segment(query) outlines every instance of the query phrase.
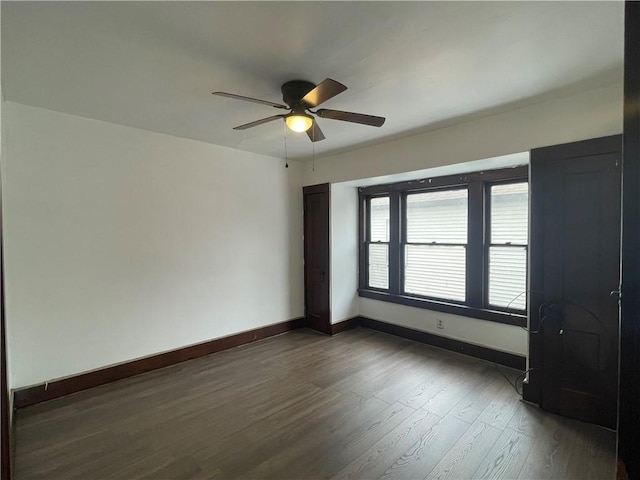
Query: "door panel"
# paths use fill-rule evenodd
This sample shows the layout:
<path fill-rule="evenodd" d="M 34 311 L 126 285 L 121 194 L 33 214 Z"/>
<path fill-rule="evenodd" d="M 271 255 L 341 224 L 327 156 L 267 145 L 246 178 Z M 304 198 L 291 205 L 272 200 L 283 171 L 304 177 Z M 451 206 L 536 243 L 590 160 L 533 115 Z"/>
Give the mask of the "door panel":
<path fill-rule="evenodd" d="M 304 188 L 304 255 L 305 277 L 305 314 L 309 327 L 327 333 L 331 334 L 329 294 L 329 184 Z"/>
<path fill-rule="evenodd" d="M 640 383 L 638 377 L 640 369 L 640 116 L 640 2 L 626 1 L 625 6 L 625 31 L 624 128 L 623 189 L 622 289 L 621 307 L 619 411 L 618 443 L 619 467 L 627 465 L 628 477 L 620 470 L 618 478 L 640 478 L 640 456 L 637 449 L 640 444 Z"/>
<path fill-rule="evenodd" d="M 538 358 L 531 352 L 532 367 L 540 369 L 538 377 L 541 384 L 540 405 L 548 411 L 614 428 L 617 414 L 618 297 L 610 293 L 618 290 L 620 274 L 620 180 L 621 137 L 617 136 L 542 149 L 532 152 L 531 167 L 532 205 L 532 248 L 531 253 L 532 275 L 532 316 L 536 315 L 540 332 L 530 348 L 538 350 Z"/>

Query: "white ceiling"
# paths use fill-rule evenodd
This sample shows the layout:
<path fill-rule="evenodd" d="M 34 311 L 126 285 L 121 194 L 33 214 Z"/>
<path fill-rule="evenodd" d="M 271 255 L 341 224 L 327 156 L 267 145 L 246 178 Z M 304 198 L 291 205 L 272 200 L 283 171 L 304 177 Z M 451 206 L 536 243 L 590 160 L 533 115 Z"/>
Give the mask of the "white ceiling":
<path fill-rule="evenodd" d="M 273 156 L 284 156 L 284 130 L 280 121 L 236 132 L 231 127 L 282 112 L 270 107 L 212 96 L 211 91 L 222 90 L 281 103 L 280 84 L 295 78 L 318 82 L 329 76 L 350 87 L 347 91 L 325 103 L 323 107 L 386 116 L 386 125 L 376 128 L 324 119 L 318 121 L 328 139 L 314 144 L 316 156 L 415 133 L 496 109 L 505 109 L 573 91 L 621 81 L 623 58 L 623 2 L 166 2 L 2 2 L 2 91 L 7 100 Z M 311 156 L 313 147 L 305 134 L 288 133 L 289 157 Z"/>

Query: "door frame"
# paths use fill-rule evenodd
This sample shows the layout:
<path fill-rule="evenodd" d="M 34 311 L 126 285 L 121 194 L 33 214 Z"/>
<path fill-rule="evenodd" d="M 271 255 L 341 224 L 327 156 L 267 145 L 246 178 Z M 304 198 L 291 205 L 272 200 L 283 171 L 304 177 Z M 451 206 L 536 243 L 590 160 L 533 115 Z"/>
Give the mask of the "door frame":
<path fill-rule="evenodd" d="M 5 316 L 5 289 L 4 266 L 3 236 L 2 193 L 2 184 L 1 163 L 0 166 L 0 393 L 1 397 L 0 402 L 0 463 L 1 467 L 0 480 L 10 480 L 12 476 L 11 412 L 10 411 L 10 399 L 7 378 L 6 330 Z"/>
<path fill-rule="evenodd" d="M 10 400 L 7 382 L 7 376 L 6 365 L 7 367 L 6 346 L 5 310 L 3 254 L 1 225 L 2 217 L 0 212 L 0 342 L 1 356 L 0 360 L 1 366 L 0 377 L 1 383 L 0 394 L 2 395 L 1 402 L 1 461 L 2 469 L 0 478 L 3 480 L 9 480 L 11 477 L 12 457 L 11 453 L 10 422 Z"/>

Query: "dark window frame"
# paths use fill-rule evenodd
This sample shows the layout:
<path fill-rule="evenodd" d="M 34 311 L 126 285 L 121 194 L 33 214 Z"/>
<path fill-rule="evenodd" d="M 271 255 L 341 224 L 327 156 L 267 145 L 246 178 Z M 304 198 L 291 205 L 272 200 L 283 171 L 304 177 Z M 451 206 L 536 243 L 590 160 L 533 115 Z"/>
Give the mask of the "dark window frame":
<path fill-rule="evenodd" d="M 488 241 L 489 205 L 488 192 L 491 185 L 505 183 L 516 183 L 528 180 L 528 165 L 516 167 L 416 180 L 359 188 L 359 296 L 399 304 L 508 324 L 526 326 L 526 312 L 488 306 Z M 406 194 L 465 188 L 468 192 L 468 234 L 466 252 L 466 300 L 462 302 L 427 297 L 404 293 L 404 247 L 406 239 Z M 368 223 L 369 199 L 388 195 L 390 204 L 389 273 L 389 289 L 377 289 L 368 287 Z"/>
<path fill-rule="evenodd" d="M 406 220 L 407 210 L 407 199 L 408 195 L 432 192 L 445 191 L 466 190 L 468 196 L 468 187 L 463 185 L 447 187 L 436 187 L 425 190 L 424 189 L 411 191 L 405 191 L 400 193 L 400 200 L 401 204 L 400 217 L 401 224 L 400 233 L 399 253 L 400 263 L 399 267 L 400 271 L 400 287 L 399 291 L 401 296 L 416 297 L 432 301 L 445 302 L 460 305 L 465 305 L 466 301 L 450 299 L 445 299 L 424 295 L 414 294 L 406 291 L 404 279 L 405 277 L 405 258 L 407 245 L 423 245 L 427 246 L 431 245 L 444 246 L 460 246 L 464 248 L 466 257 L 468 250 L 468 238 L 466 243 L 411 242 L 409 242 L 407 228 L 408 221 Z M 465 298 L 466 296 L 466 287 L 465 289 Z"/>
<path fill-rule="evenodd" d="M 390 259 L 391 245 L 391 212 L 390 210 L 389 225 L 389 238 L 387 242 L 377 241 L 371 241 L 371 233 L 368 220 L 364 225 L 364 246 L 365 266 L 364 271 L 361 271 L 365 277 L 364 284 L 369 289 L 373 291 L 386 292 L 389 290 L 378 287 L 373 287 L 369 285 L 369 267 L 368 258 L 369 246 L 373 244 L 387 245 L 388 251 L 388 259 Z M 377 198 L 385 198 L 389 196 L 385 194 L 379 194 L 375 195 L 366 196 L 364 209 L 367 220 L 371 218 L 371 200 Z M 391 266 L 389 263 L 388 267 L 391 272 Z M 391 211 L 391 199 L 389 207 Z"/>
<path fill-rule="evenodd" d="M 529 243 L 524 244 L 512 243 L 491 243 L 491 206 L 490 193 L 491 187 L 498 185 L 505 185 L 522 183 L 528 179 L 508 179 L 506 180 L 498 180 L 489 182 L 485 182 L 485 216 L 486 222 L 485 226 L 484 255 L 484 284 L 486 287 L 483 293 L 483 303 L 485 307 L 496 311 L 503 312 L 507 314 L 511 313 L 526 314 L 526 305 L 525 310 L 511 309 L 490 304 L 489 299 L 489 258 L 491 247 L 518 248 L 524 248 L 527 260 L 529 255 Z M 526 291 L 529 289 L 528 278 L 527 279 Z"/>

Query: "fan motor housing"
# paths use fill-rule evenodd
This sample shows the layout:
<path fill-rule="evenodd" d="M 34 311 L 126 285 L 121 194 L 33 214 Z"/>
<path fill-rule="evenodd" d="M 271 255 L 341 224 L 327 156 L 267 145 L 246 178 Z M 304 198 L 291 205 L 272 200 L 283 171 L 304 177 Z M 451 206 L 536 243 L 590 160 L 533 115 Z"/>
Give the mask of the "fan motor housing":
<path fill-rule="evenodd" d="M 283 101 L 292 109 L 300 104 L 301 99 L 316 86 L 314 83 L 302 80 L 295 80 L 284 83 L 281 88 L 283 96 Z"/>

